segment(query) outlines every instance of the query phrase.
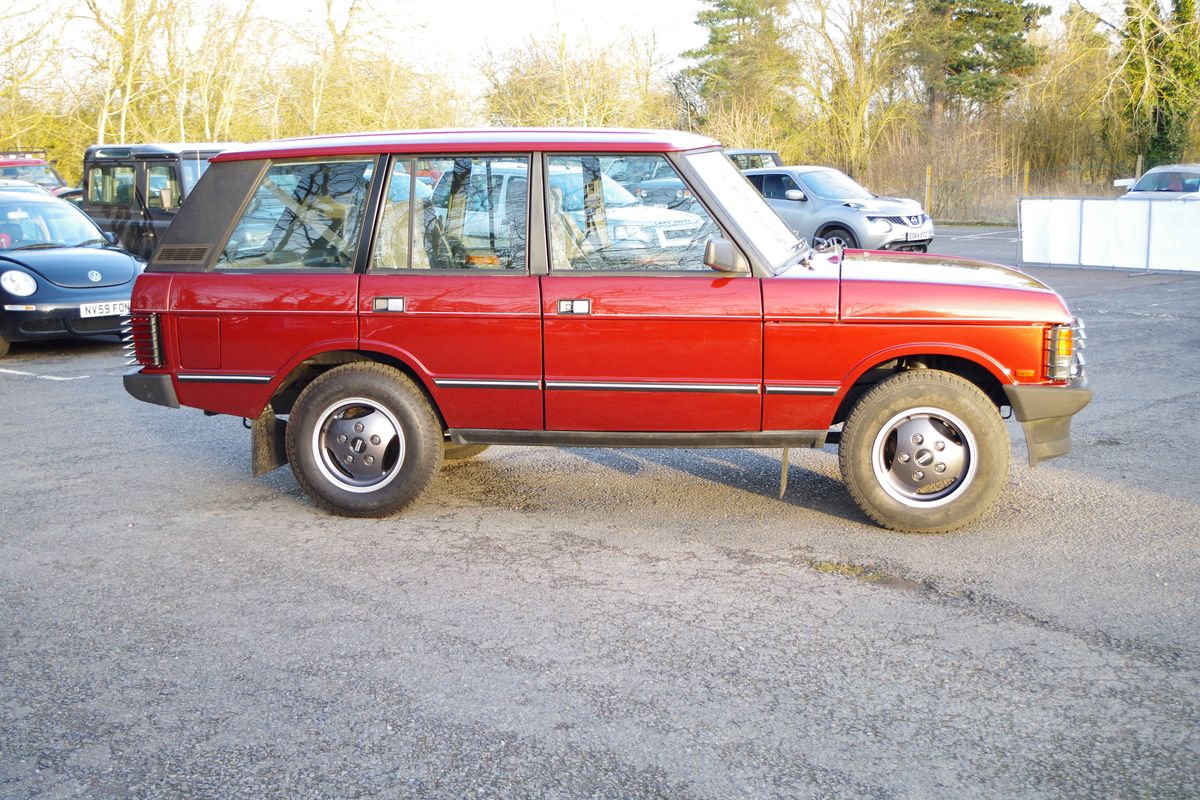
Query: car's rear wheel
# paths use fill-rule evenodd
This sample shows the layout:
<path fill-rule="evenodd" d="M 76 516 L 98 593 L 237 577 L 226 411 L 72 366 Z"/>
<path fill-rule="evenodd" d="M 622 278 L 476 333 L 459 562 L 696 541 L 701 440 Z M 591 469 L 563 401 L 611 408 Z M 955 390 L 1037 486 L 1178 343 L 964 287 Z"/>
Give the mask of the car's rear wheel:
<path fill-rule="evenodd" d="M 335 367 L 312 381 L 301 393 L 293 406 L 286 431 L 287 454 L 298 484 L 318 505 L 341 515 L 361 517 L 385 516 L 404 509 L 419 497 L 439 470 L 442 458 L 442 429 L 422 392 L 407 376 L 390 366 L 367 362 L 359 362 Z"/>
<path fill-rule="evenodd" d="M 839 227 L 833 227 L 824 231 L 821 236 L 828 242 L 839 245 L 844 248 L 851 249 L 857 249 L 859 245 L 856 238 L 852 232 L 845 228 Z"/>
<path fill-rule="evenodd" d="M 865 514 L 882 526 L 900 531 L 929 533 L 950 531 L 974 521 L 991 506 L 1006 481 L 1011 444 L 995 405 L 980 389 L 957 375 L 934 370 L 915 370 L 895 375 L 877 384 L 858 401 L 845 421 L 839 455 L 841 469 L 852 496 Z"/>

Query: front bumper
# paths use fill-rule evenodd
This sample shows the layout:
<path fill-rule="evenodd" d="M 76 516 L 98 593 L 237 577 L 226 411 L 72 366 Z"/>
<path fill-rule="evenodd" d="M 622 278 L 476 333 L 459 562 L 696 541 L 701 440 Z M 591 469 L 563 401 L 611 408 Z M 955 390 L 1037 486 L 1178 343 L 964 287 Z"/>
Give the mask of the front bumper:
<path fill-rule="evenodd" d="M 1084 379 L 1078 379 L 1064 386 L 1029 385 L 1007 385 L 1003 387 L 1016 418 L 1022 425 L 1025 434 L 1030 466 L 1064 455 L 1071 450 L 1070 431 L 1071 418 L 1088 404 L 1094 395 Z"/>
<path fill-rule="evenodd" d="M 28 341 L 101 335 L 119 334 L 121 329 L 121 316 L 80 317 L 80 302 L 58 303 L 39 303 L 33 304 L 33 310 L 4 310 L 0 318 L 0 334 L 11 341 Z M 99 297 L 94 302 L 128 301 L 128 293 L 113 298 Z M 5 304 L 26 305 L 7 298 Z"/>

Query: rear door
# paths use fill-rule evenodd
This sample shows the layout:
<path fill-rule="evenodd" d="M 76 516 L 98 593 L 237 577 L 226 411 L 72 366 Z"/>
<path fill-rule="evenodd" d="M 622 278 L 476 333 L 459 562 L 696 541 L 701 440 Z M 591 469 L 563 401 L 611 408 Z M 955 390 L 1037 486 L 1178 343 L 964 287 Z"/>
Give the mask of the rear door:
<path fill-rule="evenodd" d="M 359 303 L 362 349 L 386 353 L 415 366 L 450 428 L 539 430 L 543 427 L 541 382 L 542 362 L 539 280 L 529 273 L 526 254 L 530 155 L 471 155 L 442 158 L 395 158 L 387 169 L 387 186 L 379 212 L 368 270 L 362 277 Z"/>
<path fill-rule="evenodd" d="M 143 250 L 152 254 L 166 230 L 174 219 L 183 200 L 183 194 L 178 165 L 173 158 L 169 160 L 143 162 L 141 197 L 144 203 L 141 237 Z"/>
<path fill-rule="evenodd" d="M 357 298 L 359 277 L 354 271 L 362 226 L 366 216 L 369 181 L 377 159 L 366 155 L 273 161 L 261 166 L 246 204 L 211 271 L 175 273 L 171 285 L 171 323 L 177 326 L 180 400 L 186 404 L 246 416 L 256 415 L 290 367 L 311 355 L 328 350 L 355 350 L 358 342 Z M 189 249 L 185 243 L 168 242 L 156 260 L 167 261 Z M 215 207 L 225 207 L 219 181 L 208 183 Z M 229 170 L 255 169 L 251 162 L 233 162 L 222 166 Z"/>
<path fill-rule="evenodd" d="M 703 264 L 704 242 L 721 233 L 702 206 L 686 211 L 647 205 L 599 168 L 604 154 L 592 156 L 553 156 L 546 161 L 547 221 L 551 257 L 550 274 L 542 280 L 545 363 L 546 430 L 657 432 L 752 431 L 761 429 L 762 317 L 760 281 L 748 275 L 734 277 L 714 272 Z M 637 156 L 664 164 L 641 164 L 629 174 L 650 174 L 665 166 L 679 178 L 663 156 Z"/>
<path fill-rule="evenodd" d="M 131 155 L 127 158 L 107 159 L 90 163 L 87 167 L 84 209 L 104 230 L 114 233 L 118 238 L 120 245 L 129 251 L 148 259 L 153 251 L 153 241 L 148 249 L 144 237 L 144 217 L 138 195 L 143 191 L 139 177 L 139 164 Z"/>

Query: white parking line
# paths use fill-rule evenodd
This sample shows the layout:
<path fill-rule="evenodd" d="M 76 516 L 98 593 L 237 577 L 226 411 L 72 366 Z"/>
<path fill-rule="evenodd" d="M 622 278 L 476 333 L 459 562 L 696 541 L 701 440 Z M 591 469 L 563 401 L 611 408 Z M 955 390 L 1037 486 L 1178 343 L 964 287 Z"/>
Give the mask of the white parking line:
<path fill-rule="evenodd" d="M 60 376 L 41 375 L 34 373 L 0 368 L 0 373 L 29 377 L 45 380 L 54 381 L 70 381 L 90 378 L 91 376 L 85 375 L 64 377 Z"/>
<path fill-rule="evenodd" d="M 955 240 L 982 239 L 997 237 L 1003 235 L 1011 237 L 1019 232 L 1015 229 L 1010 230 L 992 231 L 981 233 L 956 236 L 945 236 L 944 238 Z M 1009 238 L 1004 241 L 1017 241 L 1017 238 Z"/>

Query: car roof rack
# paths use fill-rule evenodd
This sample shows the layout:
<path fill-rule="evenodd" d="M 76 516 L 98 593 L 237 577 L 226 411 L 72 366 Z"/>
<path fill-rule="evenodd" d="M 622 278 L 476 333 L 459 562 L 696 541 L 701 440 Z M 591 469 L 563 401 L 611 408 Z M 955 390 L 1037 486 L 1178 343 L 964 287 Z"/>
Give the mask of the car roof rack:
<path fill-rule="evenodd" d="M 18 148 L 11 150 L 0 150 L 0 159 L 35 159 L 48 160 L 48 151 L 44 148 Z"/>

